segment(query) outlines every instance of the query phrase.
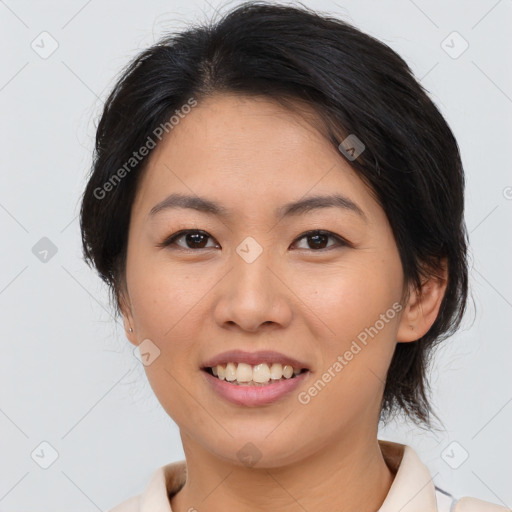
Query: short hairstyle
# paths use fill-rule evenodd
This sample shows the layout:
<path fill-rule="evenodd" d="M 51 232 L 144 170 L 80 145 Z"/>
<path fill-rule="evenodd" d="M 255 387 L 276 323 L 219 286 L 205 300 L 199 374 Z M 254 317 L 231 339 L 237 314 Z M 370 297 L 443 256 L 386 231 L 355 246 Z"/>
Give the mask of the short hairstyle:
<path fill-rule="evenodd" d="M 118 316 L 125 278 L 127 239 L 131 210 L 139 180 L 148 160 L 147 156 L 126 169 L 134 150 L 145 145 L 158 126 L 165 126 L 174 113 L 193 98 L 198 102 L 216 93 L 230 93 L 271 98 L 296 111 L 305 104 L 322 120 L 322 134 L 338 149 L 346 137 L 353 134 L 364 144 L 365 149 L 358 157 L 346 160 L 370 190 L 387 215 L 399 251 L 405 282 L 420 291 L 423 279 L 440 275 L 440 269 L 446 268 L 448 275 L 447 285 L 437 318 L 427 333 L 415 342 L 397 343 L 386 378 L 380 420 L 386 420 L 401 411 L 418 425 L 431 427 L 431 408 L 427 371 L 432 349 L 459 327 L 466 305 L 468 290 L 467 235 L 464 219 L 464 175 L 458 145 L 447 123 L 403 59 L 388 46 L 346 22 L 301 6 L 289 6 L 260 1 L 251 1 L 239 5 L 218 20 L 190 26 L 178 33 L 169 34 L 134 58 L 122 72 L 106 101 L 97 129 L 92 169 L 83 195 L 80 216 L 84 258 L 89 265 L 93 265 L 107 284 Z"/>

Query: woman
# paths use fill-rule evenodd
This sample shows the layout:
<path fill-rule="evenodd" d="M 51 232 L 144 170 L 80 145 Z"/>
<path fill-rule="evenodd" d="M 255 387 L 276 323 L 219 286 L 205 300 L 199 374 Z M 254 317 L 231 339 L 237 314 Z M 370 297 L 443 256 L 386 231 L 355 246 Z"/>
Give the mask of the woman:
<path fill-rule="evenodd" d="M 85 256 L 109 286 L 130 342 L 138 348 L 150 384 L 162 406 L 179 427 L 186 459 L 157 469 L 144 492 L 113 508 L 115 512 L 308 510 L 377 512 L 486 511 L 507 509 L 473 498 L 457 499 L 434 485 L 428 470 L 411 447 L 377 439 L 379 421 L 401 411 L 418 424 L 432 426 L 425 369 L 433 348 L 458 328 L 467 298 L 467 237 L 463 218 L 464 178 L 458 147 L 450 128 L 404 62 L 392 49 L 343 22 L 304 9 L 253 1 L 236 8 L 216 24 L 194 27 L 164 39 L 138 56 L 123 73 L 107 101 L 98 127 L 94 166 L 83 197 L 81 223 Z"/>

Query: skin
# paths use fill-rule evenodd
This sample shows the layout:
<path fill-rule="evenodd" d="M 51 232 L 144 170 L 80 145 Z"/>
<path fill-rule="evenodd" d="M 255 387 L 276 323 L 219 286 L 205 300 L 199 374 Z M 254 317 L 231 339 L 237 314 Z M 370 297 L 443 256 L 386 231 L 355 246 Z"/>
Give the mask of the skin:
<path fill-rule="evenodd" d="M 422 336 L 435 321 L 447 280 L 426 281 L 421 296 L 405 283 L 398 250 L 386 215 L 344 157 L 304 119 L 269 99 L 218 93 L 199 103 L 153 150 L 133 204 L 128 241 L 126 282 L 121 305 L 128 339 L 135 345 L 148 338 L 160 349 L 160 356 L 144 369 L 157 398 L 179 427 L 189 473 L 184 487 L 170 499 L 173 512 L 186 512 L 192 507 L 200 511 L 325 510 L 375 512 L 383 502 L 395 476 L 387 466 L 376 439 L 385 377 L 397 342 L 411 342 Z M 299 389 L 273 404 L 259 407 L 236 406 L 216 394 L 206 383 L 199 367 L 209 358 L 230 349 L 275 350 L 306 362 L 311 372 Z M 297 394 L 308 389 L 350 346 L 357 335 L 408 294 L 402 310 L 305 406 L 298 401 Z M 308 195 L 340 193 L 359 205 L 365 217 L 333 206 L 282 219 L 274 217 L 275 208 Z M 186 208 L 163 210 L 151 218 L 149 210 L 173 192 L 209 197 L 235 212 L 225 219 Z M 198 250 L 183 237 L 167 248 L 157 245 L 181 229 L 200 229 L 209 235 Z M 261 255 L 250 265 L 236 253 L 236 247 L 249 235 L 264 249 Z M 315 229 L 327 230 L 348 240 L 352 245 L 339 245 L 336 238 L 323 239 L 328 248 L 321 250 L 303 232 Z M 236 453 L 250 441 L 262 456 L 253 468 L 242 464 Z"/>

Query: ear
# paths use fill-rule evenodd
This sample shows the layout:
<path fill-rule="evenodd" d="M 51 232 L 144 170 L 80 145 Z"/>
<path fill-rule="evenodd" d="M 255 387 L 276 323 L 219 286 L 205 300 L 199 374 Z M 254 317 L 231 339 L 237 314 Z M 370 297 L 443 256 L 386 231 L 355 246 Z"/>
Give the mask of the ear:
<path fill-rule="evenodd" d="M 409 296 L 400 320 L 397 335 L 397 342 L 411 342 L 417 340 L 426 334 L 434 322 L 438 315 L 441 303 L 445 293 L 448 278 L 446 260 L 444 259 L 440 264 L 435 275 L 432 276 L 422 282 L 421 290 L 419 292 L 412 284 L 409 290 Z"/>
<path fill-rule="evenodd" d="M 123 318 L 123 322 L 126 338 L 135 346 L 140 345 L 137 339 L 135 325 L 133 320 L 132 307 L 131 302 L 128 297 L 126 292 L 121 291 L 118 295 L 118 300 L 119 308 L 121 312 Z"/>

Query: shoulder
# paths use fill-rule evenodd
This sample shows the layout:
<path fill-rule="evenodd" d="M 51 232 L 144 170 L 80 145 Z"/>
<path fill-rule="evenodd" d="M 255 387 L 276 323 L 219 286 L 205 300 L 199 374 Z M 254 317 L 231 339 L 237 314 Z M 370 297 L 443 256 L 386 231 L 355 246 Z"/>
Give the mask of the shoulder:
<path fill-rule="evenodd" d="M 169 496 L 175 494 L 185 484 L 187 473 L 186 461 L 182 460 L 159 467 L 153 472 L 145 488 L 142 493 L 127 499 L 108 511 L 109 512 L 152 512 L 158 510 L 171 512 L 169 501 Z"/>
<path fill-rule="evenodd" d="M 510 512 L 510 509 L 499 505 L 472 497 L 464 497 L 457 499 L 450 494 L 437 487 L 435 488 L 436 496 L 437 512 Z"/>
<path fill-rule="evenodd" d="M 511 509 L 496 504 L 471 497 L 463 497 L 455 502 L 453 506 L 452 512 L 510 512 Z"/>
<path fill-rule="evenodd" d="M 139 512 L 140 508 L 140 496 L 138 495 L 127 499 L 108 511 L 109 512 Z"/>

